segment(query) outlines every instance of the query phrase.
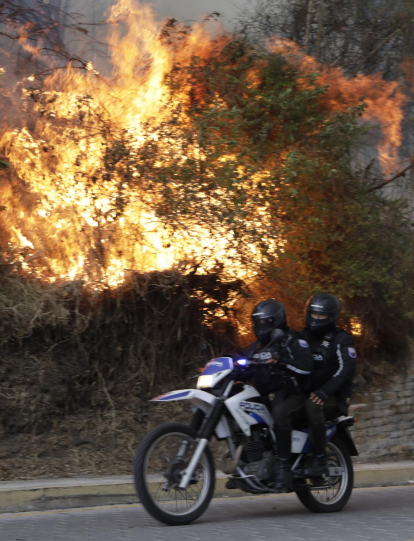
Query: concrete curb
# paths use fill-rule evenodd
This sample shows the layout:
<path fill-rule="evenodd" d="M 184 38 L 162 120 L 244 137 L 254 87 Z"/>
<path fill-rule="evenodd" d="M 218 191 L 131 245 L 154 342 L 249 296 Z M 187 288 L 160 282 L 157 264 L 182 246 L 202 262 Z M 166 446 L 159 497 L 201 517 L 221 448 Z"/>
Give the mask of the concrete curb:
<path fill-rule="evenodd" d="M 114 477 L 82 478 L 31 481 L 0 482 L 0 513 L 53 510 L 137 503 L 137 498 L 132 480 L 129 476 L 118 476 Z M 355 464 L 355 487 L 391 486 L 414 483 L 414 460 L 405 462 L 374 464 Z M 215 497 L 225 497 L 246 496 L 244 492 L 237 490 L 226 490 L 225 485 L 227 478 L 222 474 L 217 474 Z"/>

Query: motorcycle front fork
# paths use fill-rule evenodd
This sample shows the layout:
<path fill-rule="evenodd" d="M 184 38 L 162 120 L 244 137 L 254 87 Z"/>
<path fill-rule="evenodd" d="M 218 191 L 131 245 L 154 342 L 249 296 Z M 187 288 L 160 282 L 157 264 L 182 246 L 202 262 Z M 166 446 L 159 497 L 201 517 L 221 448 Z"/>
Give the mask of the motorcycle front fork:
<path fill-rule="evenodd" d="M 215 431 L 217 425 L 223 413 L 225 407 L 224 400 L 219 400 L 211 411 L 200 431 L 199 437 L 197 440 L 197 445 L 189 463 L 185 470 L 183 471 L 181 480 L 178 488 L 182 490 L 186 490 L 190 481 L 193 476 L 199 461 L 208 444 L 208 443 Z"/>

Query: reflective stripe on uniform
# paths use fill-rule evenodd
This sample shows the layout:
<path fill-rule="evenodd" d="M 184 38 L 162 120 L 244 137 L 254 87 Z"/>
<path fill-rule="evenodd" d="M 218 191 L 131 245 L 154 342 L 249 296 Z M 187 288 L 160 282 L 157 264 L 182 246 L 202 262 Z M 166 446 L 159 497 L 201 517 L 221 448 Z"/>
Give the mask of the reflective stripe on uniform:
<path fill-rule="evenodd" d="M 342 356 L 340 344 L 338 344 L 337 347 L 337 353 L 340 365 L 338 371 L 332 376 L 335 377 L 336 377 L 341 374 L 342 371 L 344 367 L 344 361 Z"/>
<path fill-rule="evenodd" d="M 291 365 L 286 365 L 286 367 L 293 371 L 294 371 L 300 374 L 309 374 L 312 372 L 308 371 L 305 371 L 297 368 Z"/>

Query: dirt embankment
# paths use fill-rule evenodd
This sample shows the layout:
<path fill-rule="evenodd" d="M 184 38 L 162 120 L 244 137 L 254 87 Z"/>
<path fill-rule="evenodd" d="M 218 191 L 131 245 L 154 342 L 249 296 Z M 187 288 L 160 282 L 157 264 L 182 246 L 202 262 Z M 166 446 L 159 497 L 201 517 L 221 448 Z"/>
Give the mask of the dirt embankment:
<path fill-rule="evenodd" d="M 22 283 L 13 282 L 14 278 L 4 277 L 0 305 L 3 342 L 0 353 L 0 480 L 42 477 L 130 473 L 132 460 L 137 442 L 148 429 L 168 419 L 187 420 L 190 409 L 178 404 L 158 407 L 147 402 L 151 397 L 168 390 L 193 386 L 194 382 L 189 379 L 205 361 L 201 353 L 201 343 L 208 342 L 211 352 L 233 347 L 234 333 L 231 325 L 224 323 L 208 328 L 205 323 L 219 306 L 223 306 L 229 295 L 240 287 L 240 283 L 224 284 L 218 275 L 184 277 L 176 271 L 132 276 L 121 289 L 94 294 L 88 293 L 80 283 L 72 283 L 54 290 L 42 291 L 33 283 L 25 289 Z M 16 328 L 26 331 L 16 335 Z"/>

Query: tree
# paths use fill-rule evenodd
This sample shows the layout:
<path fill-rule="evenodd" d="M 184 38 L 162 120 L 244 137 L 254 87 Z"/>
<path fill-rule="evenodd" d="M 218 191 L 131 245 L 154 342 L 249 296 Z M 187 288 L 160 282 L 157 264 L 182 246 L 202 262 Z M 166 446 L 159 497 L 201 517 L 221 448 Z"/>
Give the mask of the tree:
<path fill-rule="evenodd" d="M 411 320 L 412 279 L 410 270 L 414 240 L 409 215 L 403 202 L 389 199 L 375 188 L 377 181 L 367 168 L 353 164 L 352 151 L 368 128 L 359 122 L 365 106 L 359 101 L 344 111 L 332 109 L 328 87 L 319 83 L 317 72 L 307 73 L 294 66 L 280 53 L 260 52 L 246 41 L 235 39 L 218 48 L 208 59 L 195 58 L 189 67 L 175 67 L 170 76 L 171 107 L 181 95 L 180 108 L 162 126 L 157 142 L 152 141 L 138 151 L 128 152 L 113 166 L 117 173 L 136 170 L 139 176 L 131 178 L 132 185 L 138 181 L 140 189 L 155 196 L 157 215 L 168 224 L 191 230 L 199 223 L 213 236 L 217 232 L 229 240 L 227 258 L 249 269 L 256 282 L 271 277 L 282 295 L 296 310 L 313 290 L 323 289 L 336 293 L 345 301 L 347 318 L 352 314 L 362 322 L 371 346 L 386 336 L 395 347 L 396 338 Z M 183 88 L 188 98 L 182 103 Z"/>
<path fill-rule="evenodd" d="M 19 198 L 15 192 L 8 202 L 17 227 L 30 236 L 28 241 L 44 249 L 32 255 L 30 246 L 23 252 L 27 268 L 47 273 L 55 260 L 64 272 L 74 254 L 82 253 L 91 280 L 102 280 L 114 256 L 127 268 L 136 270 L 144 251 L 146 221 L 141 219 L 143 208 L 158 230 L 162 253 L 167 258 L 172 243 L 177 251 L 174 260 L 187 260 L 183 272 L 210 272 L 224 266 L 228 279 L 236 276 L 253 285 L 264 279 L 280 292 L 297 315 L 307 296 L 316 289 L 327 289 L 340 295 L 351 313 L 360 319 L 373 345 L 388 335 L 389 344 L 412 320 L 411 259 L 413 240 L 410 218 L 402 201 L 388 199 L 377 187 L 379 181 L 365 164 L 357 163 L 353 151 L 369 128 L 362 120 L 365 106 L 357 92 L 346 99 L 334 99 L 338 89 L 325 83 L 316 63 L 308 70 L 282 48 L 258 48 L 246 39 L 235 36 L 222 38 L 198 56 L 185 57 L 187 30 L 175 29 L 173 21 L 154 42 L 173 49 L 175 61 L 169 66 L 162 98 L 134 131 L 124 119 L 126 105 L 110 99 L 112 90 L 89 72 L 78 76 L 73 87 L 63 75 L 54 78 L 48 87 L 32 89 L 34 129 L 8 135 L 5 154 L 23 179 L 29 163 L 28 178 L 38 187 L 30 194 L 23 182 Z M 69 222 L 77 227 L 55 228 L 50 236 L 39 227 L 30 226 L 36 208 L 48 216 L 41 227 Z M 68 189 L 88 204 L 86 209 L 73 199 L 69 210 L 64 198 Z M 63 163 L 55 147 L 57 141 L 61 150 L 71 147 Z M 144 71 L 139 63 L 140 73 L 151 74 L 151 64 Z M 389 313 L 389 319 L 378 318 L 375 314 Z M 72 106 L 66 108 L 68 87 Z M 14 210 L 25 210 L 21 219 Z M 404 295 L 404 303 L 394 301 Z"/>
<path fill-rule="evenodd" d="M 14 65 L 16 76 L 45 75 L 54 70 L 65 68 L 69 65 L 83 69 L 87 69 L 88 61 L 84 61 L 79 52 L 79 43 L 83 43 L 101 55 L 105 54 L 105 47 L 90 37 L 88 28 L 90 24 L 86 23 L 80 15 L 70 13 L 70 0 L 53 0 L 47 3 L 43 3 L 30 0 L 6 0 L 0 3 L 0 51 L 9 65 Z M 75 38 L 77 45 L 77 53 L 73 49 L 69 51 L 66 41 L 68 37 Z"/>
<path fill-rule="evenodd" d="M 290 39 L 302 46 L 308 54 L 315 56 L 317 60 L 328 65 L 341 67 L 347 74 L 383 72 L 386 78 L 396 79 L 401 73 L 401 64 L 405 57 L 412 58 L 412 46 L 414 38 L 414 3 L 410 0 L 398 0 L 391 3 L 385 0 L 357 0 L 352 2 L 317 0 L 257 0 L 251 9 L 243 14 L 239 20 L 239 30 L 255 42 L 263 44 L 274 35 Z"/>

